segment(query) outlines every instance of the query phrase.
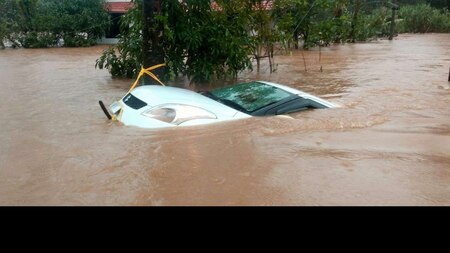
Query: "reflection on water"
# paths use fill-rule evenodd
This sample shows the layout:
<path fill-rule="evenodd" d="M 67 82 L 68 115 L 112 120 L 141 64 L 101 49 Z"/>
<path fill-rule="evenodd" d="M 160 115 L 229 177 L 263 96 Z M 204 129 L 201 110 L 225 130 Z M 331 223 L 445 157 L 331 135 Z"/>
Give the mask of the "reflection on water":
<path fill-rule="evenodd" d="M 339 45 L 323 49 L 320 63 L 318 50 L 276 57 L 277 72 L 270 75 L 263 65 L 261 73 L 243 73 L 238 81 L 264 80 L 285 84 L 325 98 L 343 106 L 339 109 L 306 111 L 286 117 L 255 118 L 204 126 L 157 130 L 138 129 L 107 121 L 97 103 L 99 99 L 110 102 L 122 96 L 132 80 L 112 79 L 106 71 L 95 70 L 92 66 L 104 47 L 74 49 L 0 50 L 0 123 L 0 205 L 300 205 L 450 205 L 450 86 L 447 81 L 450 62 L 450 34 L 430 34 L 425 35 L 403 35 L 392 41 L 382 40 L 370 43 Z"/>

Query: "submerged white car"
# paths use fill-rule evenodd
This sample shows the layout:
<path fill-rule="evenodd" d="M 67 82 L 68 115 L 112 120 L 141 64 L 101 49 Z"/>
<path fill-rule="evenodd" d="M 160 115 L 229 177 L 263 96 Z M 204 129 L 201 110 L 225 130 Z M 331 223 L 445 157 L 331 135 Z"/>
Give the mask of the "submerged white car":
<path fill-rule="evenodd" d="M 337 106 L 313 95 L 282 85 L 268 82 L 259 81 L 255 82 L 243 83 L 227 87 L 204 92 L 196 92 L 184 89 L 172 87 L 151 85 L 138 87 L 110 106 L 110 114 L 100 100 L 100 104 L 108 118 L 114 118 L 126 125 L 148 128 L 157 128 L 178 126 L 197 125 L 239 119 L 257 116 L 280 115 L 310 109 L 333 108 Z"/>

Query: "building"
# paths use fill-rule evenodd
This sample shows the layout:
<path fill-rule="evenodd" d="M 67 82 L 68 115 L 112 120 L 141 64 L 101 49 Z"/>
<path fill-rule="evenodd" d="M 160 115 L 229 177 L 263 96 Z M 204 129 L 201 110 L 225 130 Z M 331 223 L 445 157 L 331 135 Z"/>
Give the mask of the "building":
<path fill-rule="evenodd" d="M 112 21 L 111 26 L 105 37 L 101 39 L 98 43 L 101 44 L 116 44 L 118 41 L 118 37 L 120 30 L 120 25 L 119 23 L 121 16 L 125 14 L 132 6 L 131 0 L 106 0 L 105 9 L 107 9 L 110 15 L 111 21 Z"/>

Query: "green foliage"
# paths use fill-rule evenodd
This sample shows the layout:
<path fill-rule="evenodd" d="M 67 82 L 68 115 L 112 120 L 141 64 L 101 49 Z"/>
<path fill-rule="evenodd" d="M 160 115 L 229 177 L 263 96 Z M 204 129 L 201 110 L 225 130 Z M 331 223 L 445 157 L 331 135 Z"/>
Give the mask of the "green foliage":
<path fill-rule="evenodd" d="M 251 67 L 252 40 L 247 31 L 249 20 L 247 13 L 241 10 L 244 6 L 242 0 L 218 1 L 223 11 L 212 11 L 210 2 L 201 0 L 190 0 L 181 4 L 176 0 L 168 0 L 163 3 L 163 13 L 157 17 L 157 22 L 160 22 L 164 30 L 163 46 L 166 62 L 170 69 L 169 75 L 185 75 L 191 78 L 193 82 L 199 83 L 217 78 L 235 77 L 239 71 Z M 142 10 L 141 1 L 135 1 L 136 5 L 121 19 L 121 36 L 117 45 L 105 51 L 97 61 L 96 67 L 107 68 L 113 76 L 122 76 L 127 77 L 136 76 L 140 69 L 142 61 Z"/>
<path fill-rule="evenodd" d="M 401 22 L 399 22 L 398 31 L 401 32 L 425 33 L 428 32 L 450 32 L 450 15 L 449 11 L 444 9 L 440 10 L 433 8 L 427 4 L 414 5 L 416 6 L 410 5 L 400 7 L 399 16 Z"/>
<path fill-rule="evenodd" d="M 61 38 L 64 42 L 64 46 L 70 47 L 89 46 L 96 43 L 96 39 L 101 37 L 104 33 L 105 29 L 109 26 L 109 16 L 103 7 L 104 0 L 0 0 L 0 6 L 3 10 L 0 19 L 4 20 L 0 26 L 0 35 L 3 39 L 7 39 L 18 45 L 28 48 L 33 47 L 50 47 L 58 45 Z"/>
<path fill-rule="evenodd" d="M 5 46 L 3 42 L 4 40 L 10 32 L 9 25 L 8 26 L 9 21 L 9 17 L 7 16 L 8 12 L 9 11 L 6 10 L 11 9 L 11 1 L 7 0 L 0 0 L 0 47 L 2 48 L 6 47 Z"/>
<path fill-rule="evenodd" d="M 15 19 L 17 15 L 18 8 L 15 0 L 0 0 L 0 47 L 4 47 L 5 46 L 3 42 L 9 38 L 11 34 L 15 29 L 18 24 Z"/>
<path fill-rule="evenodd" d="M 445 9 L 449 10 L 450 6 L 450 0 L 397 0 L 397 3 L 401 5 L 399 6 L 412 5 L 425 4 L 429 4 L 431 7 L 441 9 Z"/>
<path fill-rule="evenodd" d="M 292 43 L 297 47 L 299 39 L 301 38 L 307 43 L 311 26 L 312 24 L 312 19 L 315 15 L 315 5 L 318 4 L 314 1 L 308 0 L 280 0 L 274 2 L 274 18 L 276 21 L 277 27 L 284 36 L 288 45 Z M 321 0 L 317 1 L 321 3 Z"/>
<path fill-rule="evenodd" d="M 197 83 L 211 80 L 215 78 L 235 77 L 239 71 L 251 67 L 250 55 L 252 51 L 252 42 L 247 30 L 249 23 L 248 8 L 245 1 L 239 0 L 217 1 L 222 11 L 213 11 L 209 1 L 195 0 L 185 1 L 182 5 L 176 0 L 164 1 L 162 22 L 164 22 L 165 34 L 164 45 L 167 61 L 175 75 L 180 74 L 186 75 Z"/>
<path fill-rule="evenodd" d="M 97 39 L 103 35 L 105 30 L 109 25 L 109 17 L 103 8 L 103 1 L 95 0 L 61 0 L 57 1 L 47 1 L 45 9 L 47 14 L 46 20 L 50 21 L 54 25 L 49 25 L 53 33 L 62 37 L 65 46 L 69 47 L 90 46 L 95 44 Z"/>

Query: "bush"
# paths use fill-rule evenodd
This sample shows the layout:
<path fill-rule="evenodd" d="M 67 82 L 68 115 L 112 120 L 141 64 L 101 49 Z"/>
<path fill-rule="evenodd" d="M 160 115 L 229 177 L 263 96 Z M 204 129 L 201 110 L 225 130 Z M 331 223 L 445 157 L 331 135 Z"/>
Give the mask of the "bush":
<path fill-rule="evenodd" d="M 53 47 L 59 45 L 60 39 L 64 40 L 65 46 L 73 47 L 84 46 L 90 46 L 96 43 L 96 39 L 101 37 L 105 32 L 109 25 L 109 16 L 104 7 L 104 0 L 4 0 L 0 0 L 0 41 L 8 39 L 18 45 L 28 48 Z"/>
<path fill-rule="evenodd" d="M 427 4 L 422 4 L 418 5 L 414 5 L 402 6 L 399 11 L 399 17 L 400 21 L 398 27 L 398 31 L 401 33 L 416 33 L 439 32 L 445 33 L 450 31 L 450 15 L 449 11 L 444 9 L 440 10 L 433 8 Z"/>
<path fill-rule="evenodd" d="M 41 32 L 36 32 L 32 31 L 34 32 L 30 32 L 22 34 L 17 38 L 18 40 L 24 48 L 42 48 L 51 47 L 57 44 L 58 39 L 55 35 L 51 33 Z"/>

